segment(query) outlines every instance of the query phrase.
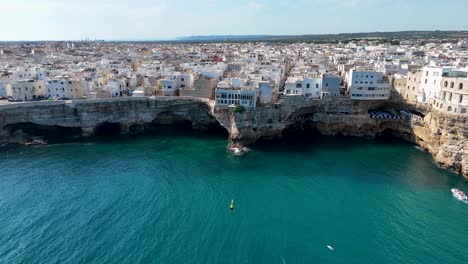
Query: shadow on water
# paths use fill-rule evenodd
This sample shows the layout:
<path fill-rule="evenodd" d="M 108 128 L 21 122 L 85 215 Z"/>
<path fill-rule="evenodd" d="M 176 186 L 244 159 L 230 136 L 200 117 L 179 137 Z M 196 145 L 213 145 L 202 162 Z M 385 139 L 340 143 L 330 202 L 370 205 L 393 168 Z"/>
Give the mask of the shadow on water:
<path fill-rule="evenodd" d="M 309 127 L 301 127 L 300 129 L 294 128 L 290 128 L 284 132 L 281 138 L 268 140 L 260 140 L 251 147 L 260 151 L 269 152 L 296 151 L 294 152 L 309 152 L 315 149 L 324 148 L 335 150 L 340 149 L 344 149 L 360 147 L 364 147 L 369 144 L 383 146 L 416 146 L 416 145 L 398 137 L 390 131 L 376 135 L 376 137 L 363 137 L 347 136 L 340 134 L 333 136 L 329 136 L 321 135 L 316 129 Z"/>

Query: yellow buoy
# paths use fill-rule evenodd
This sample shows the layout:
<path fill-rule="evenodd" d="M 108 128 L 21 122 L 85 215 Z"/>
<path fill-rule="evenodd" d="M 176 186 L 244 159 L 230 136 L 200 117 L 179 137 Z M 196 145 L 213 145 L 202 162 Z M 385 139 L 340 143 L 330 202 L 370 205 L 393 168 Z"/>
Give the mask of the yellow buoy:
<path fill-rule="evenodd" d="M 234 210 L 234 200 L 231 200 L 230 207 L 231 210 Z"/>

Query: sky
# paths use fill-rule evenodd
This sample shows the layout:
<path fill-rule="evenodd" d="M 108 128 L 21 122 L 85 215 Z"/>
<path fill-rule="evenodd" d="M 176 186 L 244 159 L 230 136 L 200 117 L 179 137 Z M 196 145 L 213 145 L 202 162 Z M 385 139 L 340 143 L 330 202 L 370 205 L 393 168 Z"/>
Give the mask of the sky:
<path fill-rule="evenodd" d="M 150 40 L 169 39 L 186 36 L 215 35 L 282 35 L 343 33 L 385 31 L 424 30 L 468 30 L 468 0 L 462 0 L 293 0 L 132 0 L 0 0 L 0 17 L 3 23 L 0 32 L 0 41 L 17 40 L 79 40 L 87 38 L 105 40 Z"/>

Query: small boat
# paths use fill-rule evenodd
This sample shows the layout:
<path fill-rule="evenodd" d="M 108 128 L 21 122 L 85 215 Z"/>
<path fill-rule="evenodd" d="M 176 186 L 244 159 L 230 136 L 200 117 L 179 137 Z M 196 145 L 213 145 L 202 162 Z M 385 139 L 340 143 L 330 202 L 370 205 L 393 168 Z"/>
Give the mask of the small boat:
<path fill-rule="evenodd" d="M 454 197 L 461 201 L 468 201 L 468 198 L 463 191 L 462 191 L 458 189 L 455 188 L 451 189 L 451 191 Z"/>
<path fill-rule="evenodd" d="M 332 246 L 328 245 L 327 247 L 330 251 L 334 251 L 334 248 Z"/>
<path fill-rule="evenodd" d="M 234 200 L 231 200 L 230 207 L 231 210 L 234 210 Z"/>
<path fill-rule="evenodd" d="M 37 140 L 33 140 L 25 144 L 27 146 L 32 146 L 47 145 L 47 142 L 43 140 L 39 139 L 35 139 Z"/>

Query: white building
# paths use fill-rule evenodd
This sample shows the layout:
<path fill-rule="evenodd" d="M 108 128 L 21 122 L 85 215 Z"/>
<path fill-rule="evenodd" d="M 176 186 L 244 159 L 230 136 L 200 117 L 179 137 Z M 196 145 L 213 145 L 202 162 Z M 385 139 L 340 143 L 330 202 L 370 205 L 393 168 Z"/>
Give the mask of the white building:
<path fill-rule="evenodd" d="M 80 81 L 67 78 L 62 78 L 58 79 L 50 80 L 46 83 L 46 97 L 51 98 L 63 99 L 65 98 L 69 99 L 82 97 L 83 95 L 82 89 L 82 85 Z"/>
<path fill-rule="evenodd" d="M 468 71 L 453 71 L 445 74 L 442 78 L 440 97 L 435 103 L 434 107 L 440 111 L 445 112 L 451 114 L 458 114 L 468 116 Z"/>
<path fill-rule="evenodd" d="M 176 80 L 178 90 L 179 89 L 192 89 L 194 84 L 194 76 L 191 74 L 179 74 L 181 75 L 177 75 Z"/>
<path fill-rule="evenodd" d="M 434 104 L 436 100 L 440 99 L 441 83 L 443 74 L 448 72 L 452 69 L 448 68 L 444 68 L 432 66 L 427 66 L 422 68 L 422 74 L 420 82 L 420 89 L 422 93 L 418 97 L 418 102 L 425 103 Z"/>
<path fill-rule="evenodd" d="M 322 86 L 322 79 L 320 78 L 305 78 L 302 83 L 302 87 L 303 91 L 302 94 L 303 96 L 316 99 L 321 98 Z"/>
<path fill-rule="evenodd" d="M 168 78 L 160 81 L 162 93 L 163 96 L 174 96 L 178 94 L 178 92 L 177 81 L 175 77 L 170 77 Z"/>
<path fill-rule="evenodd" d="M 39 81 L 31 79 L 26 79 L 28 80 L 21 80 L 17 82 L 11 84 L 11 95 L 13 99 L 18 100 L 26 101 L 31 100 L 37 100 L 43 98 L 45 95 L 45 86 L 44 82 L 39 80 Z"/>
<path fill-rule="evenodd" d="M 215 91 L 215 107 L 225 108 L 233 105 L 240 106 L 251 109 L 256 107 L 257 93 L 255 89 L 241 88 L 235 88 L 231 86 L 225 82 L 220 82 L 217 87 Z"/>
<path fill-rule="evenodd" d="M 287 95 L 302 95 L 303 90 L 302 87 L 302 83 L 303 79 L 299 77 L 288 77 L 285 83 L 284 94 Z"/>
<path fill-rule="evenodd" d="M 305 97 L 312 98 L 321 98 L 322 86 L 322 78 L 314 78 L 292 77 L 288 77 L 288 78 L 285 84 L 285 89 L 284 91 L 285 95 L 301 95 Z"/>
<path fill-rule="evenodd" d="M 390 97 L 390 83 L 382 73 L 367 69 L 351 69 L 349 72 L 348 88 L 349 94 L 351 99 L 356 100 L 388 100 Z"/>

